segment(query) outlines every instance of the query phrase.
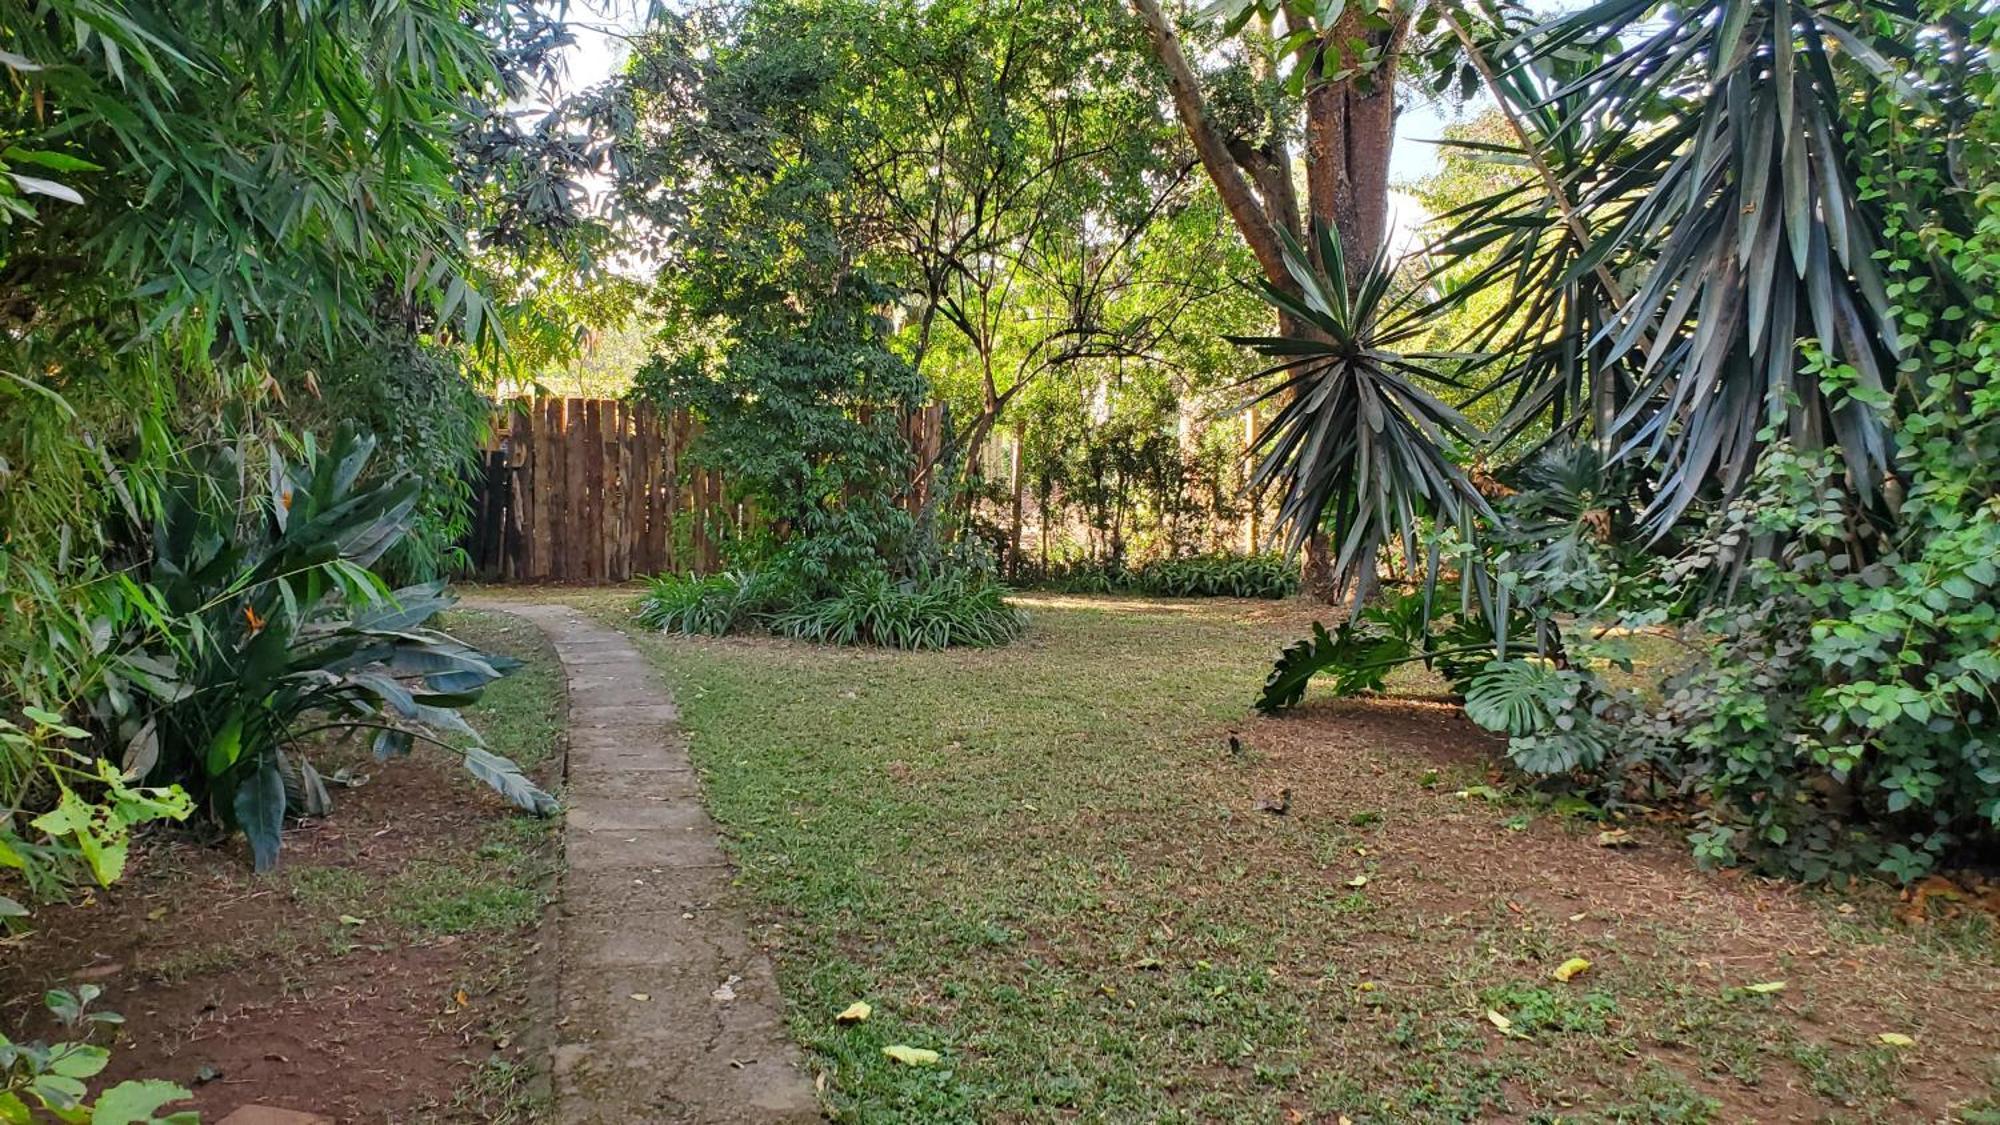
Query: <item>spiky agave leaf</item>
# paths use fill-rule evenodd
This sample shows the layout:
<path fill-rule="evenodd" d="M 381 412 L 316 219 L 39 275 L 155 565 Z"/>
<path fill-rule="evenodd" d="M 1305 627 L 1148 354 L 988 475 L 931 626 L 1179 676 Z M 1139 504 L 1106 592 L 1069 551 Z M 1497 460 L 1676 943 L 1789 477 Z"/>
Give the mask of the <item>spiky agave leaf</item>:
<path fill-rule="evenodd" d="M 1892 322 L 1872 230 L 1879 226 L 1858 183 L 1843 133 L 1838 67 L 1879 88 L 1901 80 L 1859 28 L 1798 0 L 1704 0 L 1663 6 L 1655 0 L 1607 0 L 1552 20 L 1502 48 L 1512 78 L 1581 54 L 1596 61 L 1539 97 L 1528 97 L 1526 82 L 1499 90 L 1511 105 L 1544 115 L 1539 150 L 1558 167 L 1591 239 L 1567 274 L 1600 262 L 1624 280 L 1611 323 L 1573 322 L 1551 336 L 1570 350 L 1562 377 L 1574 378 L 1578 367 L 1626 369 L 1633 386 L 1615 415 L 1599 418 L 1600 437 L 1615 436 L 1620 454 L 1655 465 L 1660 479 L 1647 518 L 1662 533 L 1702 494 L 1733 495 L 1743 485 L 1772 431 L 1808 448 L 1838 446 L 1860 494 L 1867 498 L 1888 469 L 1889 445 L 1883 417 L 1901 344 Z M 1799 340 L 1810 340 L 1843 371 L 1847 385 L 1837 387 L 1801 362 Z M 1518 294 L 1546 284 L 1529 273 Z"/>
<path fill-rule="evenodd" d="M 1287 236 L 1285 261 L 1300 290 L 1295 296 L 1265 282 L 1263 296 L 1304 331 L 1283 337 L 1230 337 L 1280 362 L 1245 382 L 1263 388 L 1251 405 L 1275 399 L 1281 406 L 1258 440 L 1254 487 L 1276 487 L 1280 494 L 1279 520 L 1294 550 L 1324 524 L 1338 541 L 1333 579 L 1346 589 L 1385 543 L 1400 539 L 1409 559 L 1423 557 L 1419 545 L 1422 520 L 1456 526 L 1469 541 L 1478 538 L 1476 518 L 1491 515 L 1486 502 L 1451 455 L 1451 446 L 1476 443 L 1476 428 L 1423 384 L 1442 380 L 1434 354 L 1396 350 L 1422 330 L 1422 286 L 1399 285 L 1395 267 L 1382 247 L 1351 287 L 1335 230 L 1319 231 L 1319 264 Z M 1435 581 L 1435 558 L 1428 572 Z"/>

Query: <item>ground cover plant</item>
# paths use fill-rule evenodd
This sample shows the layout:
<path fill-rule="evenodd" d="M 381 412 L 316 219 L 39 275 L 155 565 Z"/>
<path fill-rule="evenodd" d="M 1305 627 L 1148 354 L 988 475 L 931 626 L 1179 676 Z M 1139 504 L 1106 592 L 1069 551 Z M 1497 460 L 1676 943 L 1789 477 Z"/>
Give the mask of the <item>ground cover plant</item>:
<path fill-rule="evenodd" d="M 1911 926 L 1887 890 L 1830 899 L 1786 883 L 1699 873 L 1669 831 L 1577 801 L 1553 801 L 1495 777 L 1490 739 L 1443 703 L 1311 699 L 1289 719 L 1246 718 L 1240 687 L 1311 611 L 1293 604 L 1026 595 L 1037 632 L 1020 646 L 928 654 L 832 649 L 771 638 L 640 636 L 679 698 L 706 793 L 747 888 L 766 913 L 795 1034 L 811 1048 L 835 1110 L 884 1121 L 1072 1120 L 1653 1121 L 1967 1119 L 1994 1111 L 1994 929 L 1979 911 Z M 1409 665 L 1390 674 L 1390 691 L 1434 696 L 1444 683 Z M 940 1052 L 936 1066 L 907 1066 L 881 1054 L 898 1043 Z M 617 624 L 622 595 L 562 594 Z M 864 1023 L 833 1018 L 858 999 L 874 1006 Z M 1176 660 L 1132 662 L 1132 651 L 1178 653 Z"/>
<path fill-rule="evenodd" d="M 1009 590 L 991 575 L 975 569 L 897 579 L 881 571 L 865 571 L 819 595 L 802 594 L 781 564 L 752 572 L 732 571 L 706 577 L 664 575 L 651 580 L 634 616 L 642 624 L 658 630 L 694 635 L 719 635 L 752 627 L 800 639 L 832 644 L 867 644 L 900 649 L 940 649 L 953 646 L 988 646 L 1010 642 L 1026 627 L 1027 616 L 1007 601 Z"/>
<path fill-rule="evenodd" d="M 1217 553 L 1153 559 L 1131 566 L 1113 567 L 1082 561 L 1071 564 L 1057 564 L 1030 572 L 1029 581 L 1036 586 L 1064 593 L 1098 593 L 1125 592 L 1160 597 L 1286 598 L 1300 592 L 1299 570 L 1294 560 L 1277 553 L 1247 555 Z"/>
<path fill-rule="evenodd" d="M 539 931 L 560 853 L 550 822 L 518 817 L 504 800 L 440 755 L 380 766 L 364 738 L 331 743 L 313 737 L 312 756 L 342 777 L 339 815 L 309 820 L 289 834 L 284 866 L 258 876 L 233 852 L 209 846 L 188 829 L 150 833 L 135 841 L 132 869 L 116 888 L 88 901 L 42 906 L 0 966 L 0 1023 L 15 1040 L 66 1041 L 60 1022 L 39 1011 L 45 989 L 106 993 L 96 1008 L 116 1008 L 126 1021 L 92 1037 L 111 1057 L 92 1089 L 129 1080 L 168 1082 L 189 1090 L 192 1100 L 162 1110 L 194 1109 L 209 1121 L 250 1102 L 347 1118 L 378 1115 L 441 1121 L 518 1122 L 547 1119 L 541 1028 L 553 1017 L 553 989 Z M 512 758 L 544 785 L 558 780 L 563 678 L 553 655 L 534 627 L 497 615 L 453 610 L 442 625 L 478 648 L 522 662 L 463 713 L 489 748 Z M 382 1042 L 398 1043 L 393 1059 L 381 1055 Z"/>

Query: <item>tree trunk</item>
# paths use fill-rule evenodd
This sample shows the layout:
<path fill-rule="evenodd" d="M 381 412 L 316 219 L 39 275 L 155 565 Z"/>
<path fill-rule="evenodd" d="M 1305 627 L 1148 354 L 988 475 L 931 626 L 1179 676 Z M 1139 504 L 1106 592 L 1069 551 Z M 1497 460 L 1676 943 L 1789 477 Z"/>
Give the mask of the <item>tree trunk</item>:
<path fill-rule="evenodd" d="M 1336 227 L 1350 285 L 1357 280 L 1388 238 L 1388 175 L 1396 112 L 1394 43 L 1399 34 L 1390 31 L 1383 63 L 1371 73 L 1313 85 L 1306 97 L 1306 156 L 1309 206 L 1315 227 L 1330 224 Z M 1336 26 L 1332 36 L 1339 42 L 1357 42 L 1363 34 L 1356 8 Z M 1322 58 L 1321 67 L 1348 68 L 1353 63 L 1330 52 Z"/>
<path fill-rule="evenodd" d="M 1365 41 L 1382 49 L 1382 63 L 1370 73 L 1314 85 L 1306 97 L 1308 214 L 1316 224 L 1335 223 L 1351 280 L 1367 265 L 1387 237 L 1388 161 L 1393 138 L 1395 61 L 1403 30 L 1401 24 L 1386 32 L 1366 32 L 1356 7 L 1325 35 L 1340 44 Z M 1215 123 L 1173 27 L 1156 0 L 1131 0 L 1164 72 L 1177 113 L 1228 212 L 1271 284 L 1291 293 L 1298 291 L 1283 263 L 1280 232 L 1302 229 L 1292 191 L 1289 153 L 1280 142 L 1261 154 L 1225 137 Z M 1301 574 L 1306 591 L 1326 601 L 1334 595 L 1332 549 L 1324 533 L 1314 530 L 1306 539 Z M 1322 73 L 1353 68 L 1344 48 L 1321 56 Z M 1306 328 L 1281 315 L 1280 336 L 1303 336 Z M 1246 168 L 1264 191 L 1261 203 L 1245 174 Z"/>
<path fill-rule="evenodd" d="M 1010 578 L 1018 578 L 1022 540 L 1025 478 L 1024 466 L 1025 423 L 1016 426 L 1010 464 L 1012 498 L 1011 527 L 1007 558 L 1007 573 Z"/>
<path fill-rule="evenodd" d="M 1306 95 L 1306 156 L 1309 211 L 1315 228 L 1335 228 L 1349 285 L 1356 284 L 1388 239 L 1388 180 L 1395 119 L 1395 66 L 1401 26 L 1367 38 L 1382 49 L 1382 63 L 1371 72 L 1313 85 Z M 1327 602 L 1337 598 L 1332 547 L 1324 532 L 1315 530 L 1306 543 L 1302 585 L 1312 595 Z M 1339 45 L 1365 41 L 1359 8 L 1351 8 L 1329 35 Z M 1356 559 L 1355 594 L 1364 598 L 1374 585 L 1374 559 Z M 1321 72 L 1359 69 L 1345 48 L 1321 55 Z"/>

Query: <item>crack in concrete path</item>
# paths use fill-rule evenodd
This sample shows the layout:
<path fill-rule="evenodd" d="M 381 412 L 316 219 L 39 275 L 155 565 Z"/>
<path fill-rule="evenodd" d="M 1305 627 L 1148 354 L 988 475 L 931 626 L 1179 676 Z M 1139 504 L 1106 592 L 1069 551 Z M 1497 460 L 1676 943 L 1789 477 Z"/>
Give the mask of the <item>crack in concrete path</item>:
<path fill-rule="evenodd" d="M 532 622 L 550 638 L 564 667 L 570 693 L 564 877 L 558 916 L 558 1016 L 553 1063 L 556 1120 L 566 1123 L 658 1122 L 685 1125 L 817 1122 L 823 1116 L 797 1047 L 786 1034 L 782 1005 L 769 959 L 751 940 L 748 917 L 730 901 L 731 869 L 705 808 L 668 691 L 627 638 L 566 605 L 479 599 L 466 605 L 513 614 Z"/>

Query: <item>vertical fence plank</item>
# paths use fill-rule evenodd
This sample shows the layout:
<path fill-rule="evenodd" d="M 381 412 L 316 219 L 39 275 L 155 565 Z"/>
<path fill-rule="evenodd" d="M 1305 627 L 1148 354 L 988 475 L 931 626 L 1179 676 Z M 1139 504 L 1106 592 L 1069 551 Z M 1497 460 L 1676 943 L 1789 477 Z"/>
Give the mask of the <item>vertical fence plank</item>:
<path fill-rule="evenodd" d="M 532 513 L 535 541 L 536 568 L 534 578 L 544 581 L 559 579 L 561 566 L 560 515 L 561 448 L 559 442 L 561 423 L 561 401 L 552 398 L 541 401 L 535 444 L 535 497 Z"/>
<path fill-rule="evenodd" d="M 536 467 L 535 444 L 536 419 L 533 401 L 519 401 L 514 404 L 516 411 L 513 433 L 516 464 L 513 520 L 518 530 L 519 539 L 515 561 L 517 579 L 525 581 L 533 580 L 536 565 L 534 532 L 535 524 L 532 518 Z"/>
<path fill-rule="evenodd" d="M 585 510 L 582 501 L 586 486 L 585 450 L 582 399 L 562 399 L 561 428 L 564 474 L 560 517 L 562 529 L 563 567 L 559 578 L 572 582 L 583 580 L 587 572 L 588 549 L 583 540 L 586 528 Z"/>
<path fill-rule="evenodd" d="M 618 497 L 615 502 L 618 513 L 618 534 L 612 537 L 612 547 L 616 553 L 612 561 L 612 578 L 621 583 L 632 576 L 632 450 L 632 406 L 618 401 L 618 422 L 612 431 L 616 436 L 612 441 L 612 464 L 618 465 Z"/>
<path fill-rule="evenodd" d="M 657 438 L 657 411 L 649 404 L 641 403 L 634 409 L 635 469 L 638 475 L 635 510 L 634 532 L 638 537 L 635 565 L 635 574 L 652 574 L 661 569 L 662 564 L 656 549 L 659 514 L 657 505 L 658 467 L 661 451 Z"/>

